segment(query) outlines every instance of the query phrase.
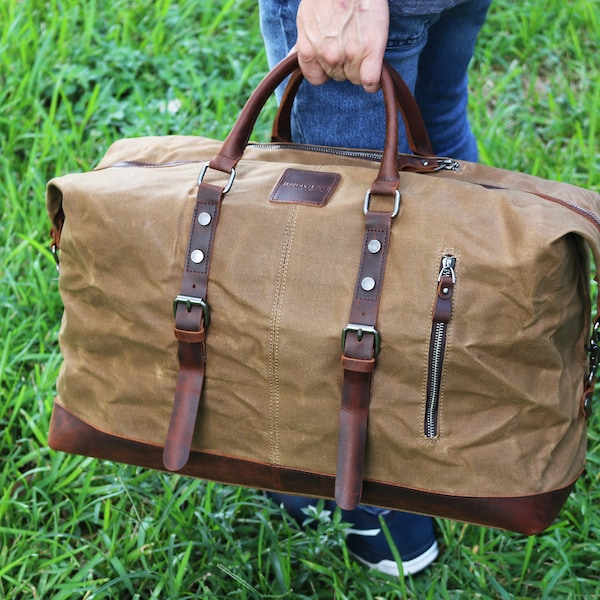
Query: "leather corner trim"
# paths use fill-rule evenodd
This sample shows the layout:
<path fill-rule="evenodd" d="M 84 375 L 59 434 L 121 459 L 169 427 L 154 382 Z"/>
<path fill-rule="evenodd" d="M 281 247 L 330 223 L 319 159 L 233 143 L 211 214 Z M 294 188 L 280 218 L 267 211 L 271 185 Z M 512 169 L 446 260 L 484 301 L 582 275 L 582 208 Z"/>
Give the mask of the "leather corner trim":
<path fill-rule="evenodd" d="M 472 497 L 448 495 L 403 487 L 364 479 L 362 502 L 377 506 L 429 515 L 531 535 L 541 533 L 552 524 L 575 485 L 575 481 L 561 489 L 523 497 Z M 178 473 L 193 477 L 212 480 L 221 483 L 333 499 L 335 478 L 331 475 L 304 471 L 236 458 L 191 450 L 189 462 Z M 48 444 L 55 450 L 144 467 L 164 471 L 162 447 L 117 437 L 100 431 L 71 414 L 68 410 L 55 402 L 51 420 Z"/>

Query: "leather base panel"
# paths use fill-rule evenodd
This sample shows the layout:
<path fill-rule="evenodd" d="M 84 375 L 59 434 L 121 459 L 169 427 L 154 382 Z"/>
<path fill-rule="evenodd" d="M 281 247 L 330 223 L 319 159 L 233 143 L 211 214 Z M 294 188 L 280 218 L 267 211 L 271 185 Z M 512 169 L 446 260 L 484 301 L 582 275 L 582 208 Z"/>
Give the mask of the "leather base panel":
<path fill-rule="evenodd" d="M 565 488 L 545 493 L 522 497 L 469 497 L 446 495 L 396 486 L 380 482 L 364 480 L 362 503 L 435 516 L 532 535 L 542 532 L 553 522 L 574 487 L 575 482 Z M 188 463 L 178 473 L 189 476 L 229 484 L 332 499 L 334 495 L 334 477 L 236 458 L 192 451 Z M 106 434 L 83 422 L 56 403 L 52 415 L 48 442 L 51 448 L 69 453 L 114 461 L 164 471 L 163 448 Z"/>

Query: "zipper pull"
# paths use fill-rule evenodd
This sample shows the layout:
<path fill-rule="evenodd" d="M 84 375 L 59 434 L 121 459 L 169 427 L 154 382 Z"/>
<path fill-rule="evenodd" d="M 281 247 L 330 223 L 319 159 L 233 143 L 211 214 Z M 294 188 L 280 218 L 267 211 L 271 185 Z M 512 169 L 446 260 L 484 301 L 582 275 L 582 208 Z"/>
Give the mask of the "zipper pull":
<path fill-rule="evenodd" d="M 447 255 L 442 257 L 440 272 L 438 277 L 438 281 L 441 281 L 444 276 L 451 277 L 453 285 L 456 281 L 455 270 L 456 258 L 449 255 Z"/>
<path fill-rule="evenodd" d="M 437 159 L 437 166 L 433 171 L 447 170 L 454 171 L 458 171 L 460 168 L 460 163 L 453 159 L 448 158 L 444 159 Z"/>
<path fill-rule="evenodd" d="M 433 322 L 444 323 L 448 323 L 451 317 L 452 301 L 452 297 L 454 286 L 456 282 L 455 268 L 456 258 L 448 255 L 442 258 L 440 270 L 438 278 L 438 285 L 437 298 L 434 309 L 433 318 Z"/>

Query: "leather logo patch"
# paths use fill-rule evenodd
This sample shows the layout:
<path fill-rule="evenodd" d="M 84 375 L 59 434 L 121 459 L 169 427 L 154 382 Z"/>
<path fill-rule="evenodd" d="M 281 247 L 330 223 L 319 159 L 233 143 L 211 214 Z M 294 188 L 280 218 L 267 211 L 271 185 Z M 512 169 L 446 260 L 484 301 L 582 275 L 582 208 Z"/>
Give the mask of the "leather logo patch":
<path fill-rule="evenodd" d="M 314 206 L 324 206 L 330 198 L 338 184 L 340 179 L 340 175 L 336 173 L 332 173 L 295 169 L 287 169 L 284 173 L 275 187 L 270 197 L 272 202 L 293 203 Z"/>

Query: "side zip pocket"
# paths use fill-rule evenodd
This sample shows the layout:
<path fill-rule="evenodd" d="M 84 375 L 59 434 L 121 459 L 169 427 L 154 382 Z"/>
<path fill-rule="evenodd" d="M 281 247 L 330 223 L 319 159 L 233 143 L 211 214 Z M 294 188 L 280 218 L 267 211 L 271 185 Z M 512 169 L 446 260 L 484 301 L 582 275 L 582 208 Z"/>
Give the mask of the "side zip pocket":
<path fill-rule="evenodd" d="M 432 325 L 429 349 L 424 434 L 427 438 L 435 438 L 438 434 L 438 417 L 444 359 L 448 329 L 452 314 L 452 302 L 456 277 L 455 270 L 456 260 L 454 256 L 447 255 L 442 257 L 438 279 L 437 293 L 432 316 Z"/>

